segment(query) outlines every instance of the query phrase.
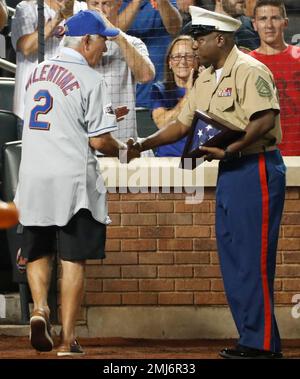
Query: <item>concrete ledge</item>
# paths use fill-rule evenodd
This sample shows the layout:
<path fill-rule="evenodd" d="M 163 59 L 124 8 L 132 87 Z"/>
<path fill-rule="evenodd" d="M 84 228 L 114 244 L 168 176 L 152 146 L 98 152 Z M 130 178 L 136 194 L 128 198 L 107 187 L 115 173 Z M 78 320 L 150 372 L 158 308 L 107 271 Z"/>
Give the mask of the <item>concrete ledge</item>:
<path fill-rule="evenodd" d="M 87 311 L 87 325 L 81 322 L 77 324 L 76 331 L 77 335 L 84 338 L 111 337 L 161 339 L 228 339 L 237 338 L 237 333 L 228 307 L 222 306 L 208 307 L 210 306 L 198 307 L 185 306 L 179 307 L 144 307 L 140 306 L 132 307 L 89 307 Z M 291 307 L 276 307 L 276 314 L 282 339 L 300 339 L 300 326 L 299 319 L 292 318 L 291 311 Z M 13 336 L 29 336 L 29 325 L 0 325 L 0 335 Z M 61 325 L 53 325 L 53 336 L 59 336 Z"/>
<path fill-rule="evenodd" d="M 113 337 L 136 338 L 171 339 L 220 339 L 237 338 L 237 332 L 228 307 L 219 306 L 213 307 L 193 307 L 189 306 L 175 307 L 134 307 L 90 307 L 87 311 L 88 337 Z M 292 318 L 291 311 L 291 307 L 277 307 L 276 311 L 281 337 L 287 339 L 300 339 L 300 326 L 299 319 Z"/>
<path fill-rule="evenodd" d="M 167 158 L 143 158 L 135 159 L 128 164 L 121 164 L 117 158 L 99 158 L 100 167 L 106 187 L 110 189 L 119 187 L 124 188 L 128 187 L 143 188 L 150 186 L 155 187 L 215 187 L 217 177 L 218 165 L 218 161 L 205 162 L 197 167 L 194 171 L 179 169 L 180 158 Z M 287 186 L 291 187 L 300 186 L 300 157 L 284 157 L 284 161 L 287 167 Z"/>

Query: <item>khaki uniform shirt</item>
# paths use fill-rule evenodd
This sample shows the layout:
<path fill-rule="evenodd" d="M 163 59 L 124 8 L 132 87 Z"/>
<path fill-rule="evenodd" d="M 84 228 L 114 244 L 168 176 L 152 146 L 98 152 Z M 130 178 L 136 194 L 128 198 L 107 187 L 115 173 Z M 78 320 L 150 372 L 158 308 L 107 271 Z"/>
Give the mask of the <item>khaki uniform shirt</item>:
<path fill-rule="evenodd" d="M 249 154 L 261 152 L 267 150 L 281 142 L 282 134 L 280 125 L 279 106 L 277 91 L 274 82 L 272 73 L 265 65 L 246 54 L 240 51 L 234 46 L 225 62 L 220 80 L 217 84 L 214 67 L 209 67 L 200 74 L 193 87 L 186 103 L 178 118 L 179 121 L 185 125 L 190 126 L 192 122 L 195 110 L 210 112 L 243 130 L 244 130 L 249 123 L 252 115 L 257 112 L 272 109 L 278 111 L 275 120 L 275 127 L 263 136 L 260 139 L 243 150 L 243 153 Z"/>

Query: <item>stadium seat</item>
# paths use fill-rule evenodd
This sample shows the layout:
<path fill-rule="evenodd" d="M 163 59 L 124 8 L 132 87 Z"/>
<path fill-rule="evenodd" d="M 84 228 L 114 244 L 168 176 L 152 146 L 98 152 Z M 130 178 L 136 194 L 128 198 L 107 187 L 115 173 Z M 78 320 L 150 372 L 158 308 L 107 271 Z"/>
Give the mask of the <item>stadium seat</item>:
<path fill-rule="evenodd" d="M 0 150 L 6 142 L 16 141 L 17 139 L 17 121 L 18 119 L 16 115 L 15 115 L 11 112 L 3 110 L 0 110 Z M 0 154 L 0 193 L 1 193 L 2 171 L 2 157 Z"/>
<path fill-rule="evenodd" d="M 3 184 L 2 188 L 4 201 L 12 201 L 14 198 L 18 182 L 19 168 L 21 157 L 21 150 L 22 148 L 21 141 L 16 141 L 5 143 L 2 148 L 3 170 Z M 30 318 L 29 303 L 32 301 L 30 291 L 27 280 L 26 273 L 20 273 L 16 265 L 16 258 L 17 252 L 20 246 L 20 234 L 19 232 L 21 227 L 20 225 L 7 231 L 7 237 L 13 271 L 13 281 L 19 285 L 21 312 L 21 323 L 28 324 Z M 48 300 L 51 313 L 51 323 L 57 323 L 57 263 L 55 258 L 53 264 L 52 279 L 51 281 Z"/>
<path fill-rule="evenodd" d="M 14 92 L 15 80 L 12 78 L 6 78 L 0 77 L 0 109 L 3 110 L 12 111 L 13 107 L 13 96 Z"/>
<path fill-rule="evenodd" d="M 157 128 L 152 118 L 150 109 L 144 108 L 136 108 L 137 129 L 138 135 L 140 138 L 146 137 L 157 131 Z"/>

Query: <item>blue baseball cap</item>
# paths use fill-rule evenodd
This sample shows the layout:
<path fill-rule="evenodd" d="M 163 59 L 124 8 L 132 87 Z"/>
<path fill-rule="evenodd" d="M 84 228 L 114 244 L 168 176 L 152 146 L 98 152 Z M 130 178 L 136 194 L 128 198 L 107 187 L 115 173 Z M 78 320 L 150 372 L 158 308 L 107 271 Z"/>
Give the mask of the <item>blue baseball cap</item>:
<path fill-rule="evenodd" d="M 86 11 L 81 11 L 66 20 L 65 25 L 65 35 L 74 37 L 78 36 L 91 35 L 99 35 L 103 36 L 112 37 L 116 36 L 120 33 L 119 29 L 107 27 L 106 23 L 101 16 L 97 11 L 89 10 L 84 10 Z"/>

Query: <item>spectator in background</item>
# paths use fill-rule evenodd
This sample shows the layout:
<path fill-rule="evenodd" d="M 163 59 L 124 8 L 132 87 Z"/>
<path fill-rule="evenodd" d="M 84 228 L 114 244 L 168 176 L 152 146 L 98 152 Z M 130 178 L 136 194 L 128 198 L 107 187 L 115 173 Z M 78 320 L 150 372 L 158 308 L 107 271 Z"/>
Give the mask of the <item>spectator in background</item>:
<path fill-rule="evenodd" d="M 136 94 L 136 82 L 143 83 L 149 82 L 155 78 L 155 69 L 149 57 L 148 51 L 146 46 L 140 39 L 121 32 L 119 35 L 106 41 L 107 50 L 103 55 L 100 65 L 96 69 L 104 76 L 112 102 L 113 108 L 117 108 L 120 104 L 127 107 L 129 111 L 125 118 L 118 123 L 118 130 L 112 133 L 117 138 L 125 143 L 130 137 L 137 138 L 137 130 L 135 106 Z M 99 11 L 106 16 L 108 24 L 116 25 L 118 16 L 118 12 L 122 4 L 122 0 L 87 0 L 88 9 Z"/>
<path fill-rule="evenodd" d="M 235 34 L 235 41 L 239 49 L 247 52 L 256 49 L 259 45 L 260 41 L 257 33 L 254 29 L 250 17 L 245 16 L 245 12 L 246 0 L 216 0 L 215 8 L 215 12 L 222 13 L 237 19 L 241 21 L 242 25 Z"/>
<path fill-rule="evenodd" d="M 182 26 L 184 27 L 187 23 L 191 21 L 191 17 L 189 11 L 189 6 L 196 6 L 201 7 L 207 9 L 213 10 L 213 5 L 211 0 L 207 1 L 203 0 L 176 0 L 177 6 L 182 18 Z"/>
<path fill-rule="evenodd" d="M 166 50 L 173 36 L 177 35 L 181 31 L 182 22 L 180 14 L 176 7 L 176 0 L 158 0 L 154 1 L 144 0 L 124 0 L 118 19 L 118 26 L 129 34 L 142 39 L 149 51 L 150 58 L 154 64 L 156 72 L 155 81 L 163 79 L 163 69 Z M 152 83 L 137 85 L 137 106 L 150 108 L 150 92 Z"/>
<path fill-rule="evenodd" d="M 37 28 L 38 24 L 37 1 L 32 0 L 20 2 L 17 6 L 15 16 L 13 17 L 11 31 L 12 44 L 16 52 L 16 62 L 17 66 L 15 80 L 15 86 L 13 110 L 20 120 L 18 130 L 20 139 L 22 135 L 24 111 L 25 84 L 30 73 L 38 62 L 38 32 Z M 64 19 L 69 13 L 65 6 L 65 0 L 44 0 L 45 32 L 45 59 L 50 58 L 58 53 L 60 43 L 64 33 Z M 75 1 L 74 8 L 74 13 L 86 8 L 86 4 Z"/>
<path fill-rule="evenodd" d="M 170 122 L 176 120 L 186 102 L 189 92 L 198 73 L 199 62 L 198 57 L 193 49 L 193 37 L 181 35 L 172 41 L 167 51 L 165 65 L 165 77 L 163 82 L 157 82 L 152 85 L 151 98 L 152 117 L 158 129 L 162 128 Z M 166 145 L 158 147 L 155 155 L 159 157 L 172 156 L 181 156 L 185 145 L 186 136 L 176 142 Z"/>
<path fill-rule="evenodd" d="M 299 101 L 300 95 L 300 47 L 289 45 L 285 42 L 284 35 L 284 31 L 288 24 L 288 20 L 284 3 L 282 0 L 258 0 L 254 10 L 254 26 L 260 37 L 261 43 L 258 49 L 249 53 L 255 58 L 262 62 L 272 71 L 279 94 L 281 111 L 281 122 L 283 133 L 283 139 L 280 148 L 283 155 L 300 155 L 300 105 Z"/>
<path fill-rule="evenodd" d="M 7 7 L 5 1 L 6 0 L 0 0 L 0 31 L 4 28 L 7 22 L 8 18 L 8 12 Z"/>

